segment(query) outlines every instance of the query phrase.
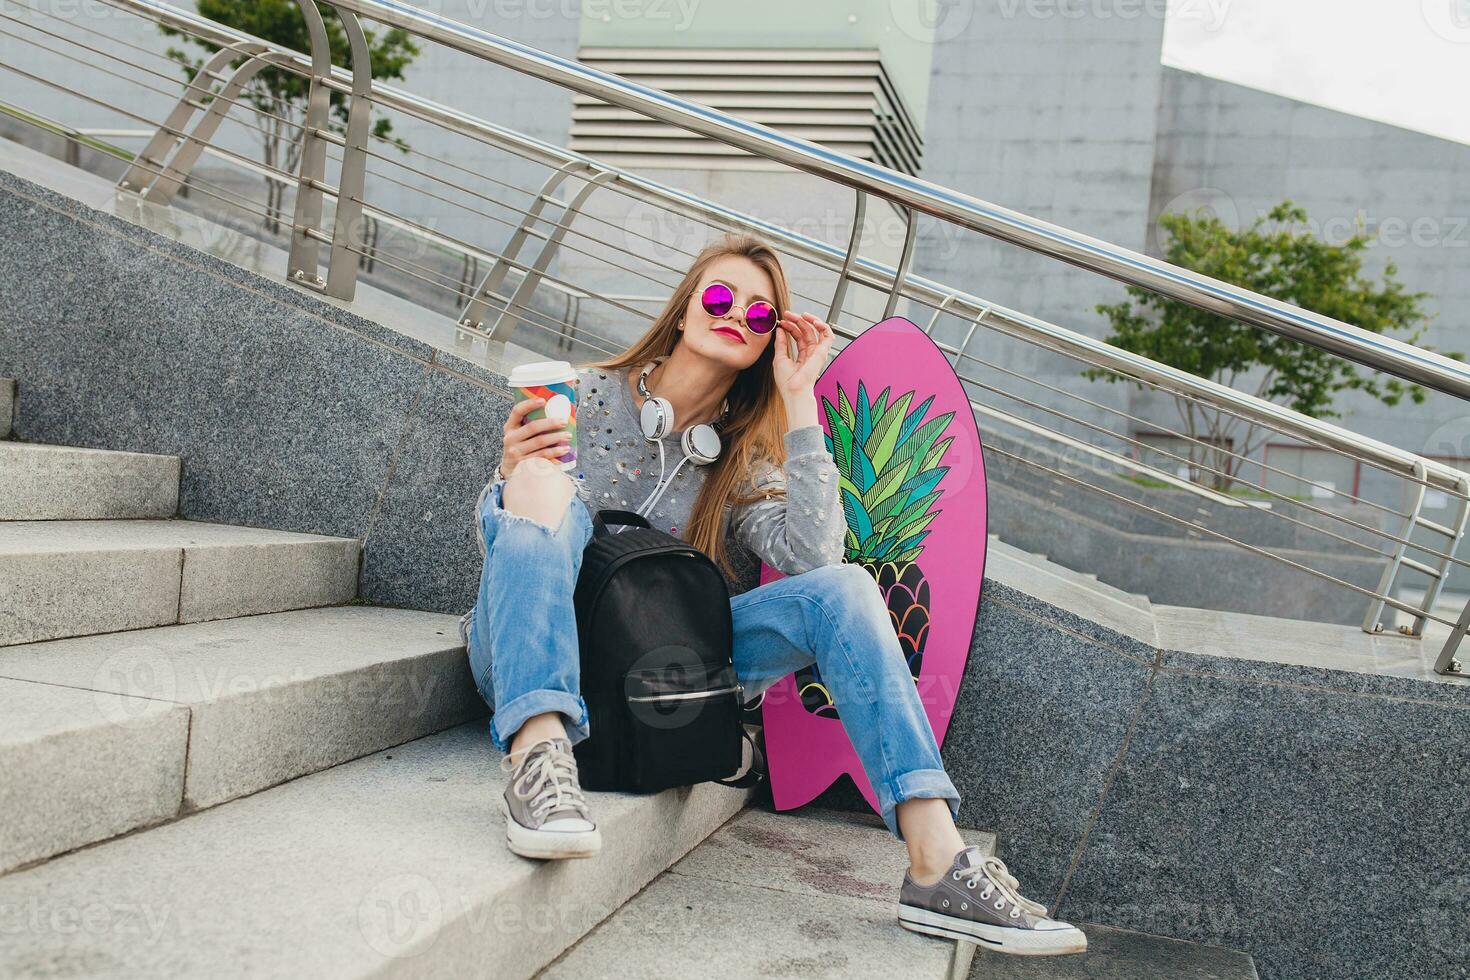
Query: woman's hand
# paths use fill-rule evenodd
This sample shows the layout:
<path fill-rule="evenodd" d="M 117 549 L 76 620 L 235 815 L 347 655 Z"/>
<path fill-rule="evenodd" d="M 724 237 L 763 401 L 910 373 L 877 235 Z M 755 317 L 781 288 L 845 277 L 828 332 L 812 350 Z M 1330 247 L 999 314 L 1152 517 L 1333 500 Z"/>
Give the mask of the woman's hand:
<path fill-rule="evenodd" d="M 508 478 L 515 466 L 524 459 L 541 456 L 555 461 L 566 453 L 571 436 L 563 422 L 554 418 L 543 418 L 526 422 L 525 417 L 530 411 L 540 408 L 546 403 L 544 398 L 527 398 L 514 405 L 504 428 L 503 449 L 501 463 L 501 473 Z"/>
<path fill-rule="evenodd" d="M 772 370 L 778 388 L 789 406 L 802 395 L 811 395 L 817 379 L 825 367 L 828 355 L 835 339 L 834 330 L 814 314 L 785 311 L 777 325 L 782 334 L 774 338 L 775 348 Z M 787 340 L 785 334 L 789 334 L 797 343 L 797 355 L 793 358 L 787 350 Z"/>

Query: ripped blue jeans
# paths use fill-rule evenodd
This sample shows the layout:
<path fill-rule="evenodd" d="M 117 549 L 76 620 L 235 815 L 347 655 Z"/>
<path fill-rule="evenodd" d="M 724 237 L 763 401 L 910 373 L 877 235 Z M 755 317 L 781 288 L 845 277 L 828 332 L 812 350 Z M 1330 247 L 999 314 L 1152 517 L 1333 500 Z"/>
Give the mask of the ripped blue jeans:
<path fill-rule="evenodd" d="M 939 750 L 877 584 L 860 565 L 842 564 L 820 567 L 754 588 L 730 599 L 733 624 L 733 665 L 748 701 L 785 676 L 816 662 L 878 800 L 883 820 L 894 837 L 903 840 L 894 811 L 899 802 L 914 797 L 943 797 L 956 817 L 961 798 L 942 764 Z M 502 509 L 503 479 L 488 486 L 478 502 L 476 516 L 486 548 L 476 603 L 461 622 L 476 687 L 493 709 L 489 730 L 495 747 L 504 754 L 517 730 L 530 717 L 550 711 L 560 712 L 572 744 L 590 735 L 587 706 L 579 691 L 579 651 L 573 597 L 584 550 L 594 532 L 588 506 L 574 494 L 556 529 Z"/>

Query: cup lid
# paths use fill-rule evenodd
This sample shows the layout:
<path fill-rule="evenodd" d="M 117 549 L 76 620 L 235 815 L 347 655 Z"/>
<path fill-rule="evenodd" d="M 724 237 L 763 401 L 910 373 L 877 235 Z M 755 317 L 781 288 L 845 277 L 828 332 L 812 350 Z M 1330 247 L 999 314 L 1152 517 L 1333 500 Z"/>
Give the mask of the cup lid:
<path fill-rule="evenodd" d="M 569 361 L 562 360 L 525 363 L 515 366 L 508 375 L 508 384 L 512 387 L 518 387 L 566 382 L 576 377 L 576 372 Z"/>

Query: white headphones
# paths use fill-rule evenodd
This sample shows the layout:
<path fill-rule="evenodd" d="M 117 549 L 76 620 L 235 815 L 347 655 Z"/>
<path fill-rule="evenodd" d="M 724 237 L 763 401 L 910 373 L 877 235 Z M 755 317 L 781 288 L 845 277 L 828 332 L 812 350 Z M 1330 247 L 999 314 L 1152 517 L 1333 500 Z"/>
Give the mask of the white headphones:
<path fill-rule="evenodd" d="M 681 436 L 681 447 L 684 457 L 665 481 L 663 474 L 665 465 L 662 440 L 675 426 L 674 412 L 668 400 L 651 394 L 646 385 L 647 377 L 656 366 L 667 359 L 669 355 L 662 355 L 644 365 L 638 378 L 638 391 L 645 399 L 641 407 L 640 422 L 645 439 L 658 443 L 660 458 L 660 472 L 659 483 L 648 499 L 635 512 L 646 517 L 683 465 L 692 460 L 698 465 L 707 465 L 716 461 L 721 451 L 721 441 L 716 428 L 729 414 L 728 398 L 724 400 L 720 417 L 712 424 L 703 423 L 684 430 Z"/>

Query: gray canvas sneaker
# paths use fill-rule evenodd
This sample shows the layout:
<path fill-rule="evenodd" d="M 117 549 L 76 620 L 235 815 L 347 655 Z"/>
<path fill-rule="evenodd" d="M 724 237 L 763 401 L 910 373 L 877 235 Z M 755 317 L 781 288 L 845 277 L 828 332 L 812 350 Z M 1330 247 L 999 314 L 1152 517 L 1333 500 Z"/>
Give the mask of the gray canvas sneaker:
<path fill-rule="evenodd" d="M 560 737 L 539 741 L 521 751 L 519 760 L 507 753 L 500 761 L 501 770 L 510 772 L 511 776 L 502 797 L 502 808 L 506 818 L 507 844 L 514 853 L 531 858 L 589 857 L 601 847 L 600 831 L 590 817 L 590 810 L 579 785 L 575 760 L 569 738 Z"/>
<path fill-rule="evenodd" d="M 959 852 L 947 872 L 934 885 L 918 885 L 906 872 L 901 889 L 898 907 L 899 924 L 911 930 L 952 939 L 963 939 L 998 952 L 1023 955 L 1053 955 L 1086 951 L 1087 941 L 1083 932 L 1070 924 L 1048 918 L 1046 907 L 1020 895 L 1017 881 L 998 858 L 984 855 L 978 847 L 972 845 Z"/>

